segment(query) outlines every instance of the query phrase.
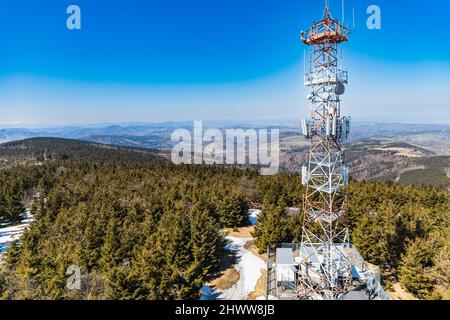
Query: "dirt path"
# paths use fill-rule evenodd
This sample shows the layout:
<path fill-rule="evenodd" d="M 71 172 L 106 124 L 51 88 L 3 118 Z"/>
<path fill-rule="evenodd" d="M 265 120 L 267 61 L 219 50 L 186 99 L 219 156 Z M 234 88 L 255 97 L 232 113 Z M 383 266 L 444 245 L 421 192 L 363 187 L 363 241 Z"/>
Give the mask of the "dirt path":
<path fill-rule="evenodd" d="M 387 292 L 392 300 L 419 300 L 416 298 L 411 294 L 407 292 L 403 289 L 399 283 L 397 283 L 393 285 L 393 288 L 394 290 L 390 292 Z"/>

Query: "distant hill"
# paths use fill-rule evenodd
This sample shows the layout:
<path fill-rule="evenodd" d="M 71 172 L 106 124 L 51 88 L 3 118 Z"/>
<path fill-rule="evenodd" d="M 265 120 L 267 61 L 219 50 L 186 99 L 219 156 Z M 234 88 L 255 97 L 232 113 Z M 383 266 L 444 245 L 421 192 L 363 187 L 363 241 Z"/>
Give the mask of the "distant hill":
<path fill-rule="evenodd" d="M 355 122 L 352 127 L 351 140 L 347 144 L 346 158 L 350 166 L 353 177 L 360 180 L 387 180 L 414 185 L 429 184 L 442 188 L 450 188 L 450 126 L 445 125 L 412 124 L 390 123 L 369 123 Z M 166 155 L 173 145 L 170 139 L 172 132 L 177 129 L 183 129 L 192 130 L 192 121 L 148 124 L 143 123 L 118 125 L 110 124 L 96 126 L 35 129 L 5 128 L 0 130 L 0 141 L 10 141 L 35 137 L 52 137 L 81 140 L 103 145 L 129 147 L 143 151 L 147 149 L 162 150 Z M 281 164 L 283 170 L 298 172 L 306 159 L 309 144 L 300 135 L 297 121 L 293 120 L 279 121 L 281 120 L 243 121 L 207 121 L 203 123 L 204 129 L 209 127 L 221 129 L 230 128 L 279 128 L 281 143 Z M 150 151 L 154 154 L 159 152 Z"/>
<path fill-rule="evenodd" d="M 431 185 L 439 188 L 450 189 L 450 156 L 437 156 L 432 152 L 424 148 L 406 143 L 398 142 L 390 142 L 375 140 L 361 141 L 350 146 L 347 152 L 348 163 L 354 177 L 360 180 L 374 180 L 398 182 L 405 185 Z"/>
<path fill-rule="evenodd" d="M 437 156 L 433 152 L 421 147 L 402 142 L 393 142 L 389 140 L 365 139 L 357 141 L 351 141 L 346 145 L 345 158 L 350 170 L 352 177 L 360 181 L 365 180 L 392 181 L 407 185 L 431 185 L 443 189 L 450 189 L 450 156 Z M 281 163 L 284 170 L 299 172 L 302 165 L 307 163 L 308 143 L 303 142 L 295 143 L 295 141 L 301 141 L 302 138 L 297 136 L 286 139 L 282 143 L 285 147 L 281 157 Z"/>
<path fill-rule="evenodd" d="M 177 129 L 192 129 L 193 121 L 178 122 L 123 124 L 119 125 L 111 124 L 92 126 L 72 126 L 53 128 L 30 129 L 24 128 L 6 128 L 0 129 L 0 143 L 35 137 L 53 137 L 82 140 L 116 145 L 157 149 L 171 149 L 173 144 L 170 140 L 171 133 Z M 437 155 L 450 155 L 450 126 L 446 125 L 407 124 L 389 123 L 369 123 L 355 122 L 352 126 L 351 141 L 360 141 L 372 139 L 379 140 L 385 140 L 389 142 L 402 142 L 427 149 Z M 299 135 L 299 125 L 297 120 L 259 120 L 224 121 L 203 121 L 204 128 L 216 128 L 220 129 L 231 128 L 280 128 L 280 137 L 284 139 Z"/>
<path fill-rule="evenodd" d="M 166 161 L 165 158 L 160 156 L 158 150 L 115 146 L 70 139 L 54 138 L 31 138 L 22 140 L 0 144 L 0 168 L 10 167 L 19 164 L 26 164 L 41 165 L 46 162 L 71 159 L 87 161 L 92 158 L 105 160 L 121 158 L 141 158 L 142 160 L 161 161 Z"/>

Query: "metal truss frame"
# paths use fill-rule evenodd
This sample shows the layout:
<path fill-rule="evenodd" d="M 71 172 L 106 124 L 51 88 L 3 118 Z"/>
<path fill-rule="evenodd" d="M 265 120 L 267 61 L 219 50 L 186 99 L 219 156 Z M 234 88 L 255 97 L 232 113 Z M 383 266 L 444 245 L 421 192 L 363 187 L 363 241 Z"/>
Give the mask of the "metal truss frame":
<path fill-rule="evenodd" d="M 305 75 L 305 85 L 311 87 L 311 93 L 308 97 L 311 101 L 311 121 L 308 125 L 308 137 L 311 141 L 307 170 L 302 171 L 307 176 L 302 179 L 307 188 L 303 198 L 303 210 L 304 214 L 300 250 L 300 262 L 296 295 L 300 299 L 314 299 L 339 300 L 352 289 L 352 266 L 342 248 L 349 246 L 349 233 L 344 221 L 347 199 L 343 190 L 348 183 L 348 169 L 344 164 L 344 155 L 342 144 L 347 139 L 349 123 L 345 123 L 346 119 L 340 116 L 340 97 L 348 81 L 348 73 L 339 67 L 339 44 L 348 40 L 348 29 L 332 18 L 326 4 L 324 18 L 302 35 L 303 42 L 310 47 L 309 69 Z"/>

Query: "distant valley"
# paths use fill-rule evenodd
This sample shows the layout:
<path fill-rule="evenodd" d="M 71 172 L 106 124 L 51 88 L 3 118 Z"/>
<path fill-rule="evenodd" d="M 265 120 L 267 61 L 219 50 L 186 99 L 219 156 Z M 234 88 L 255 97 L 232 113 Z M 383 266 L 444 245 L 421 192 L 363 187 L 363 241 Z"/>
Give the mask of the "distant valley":
<path fill-rule="evenodd" d="M 352 176 L 359 180 L 372 180 L 391 181 L 415 185 L 427 184 L 442 188 L 450 188 L 450 126 L 446 125 L 411 124 L 389 123 L 361 123 L 355 122 L 352 129 L 351 140 L 347 145 L 346 157 L 352 172 Z M 35 129 L 7 128 L 0 129 L 0 143 L 36 137 L 54 137 L 74 139 L 104 144 L 137 148 L 156 149 L 166 153 L 174 146 L 169 137 L 175 129 L 183 129 L 192 130 L 192 121 L 148 124 L 105 125 L 82 127 L 68 127 Z M 299 133 L 297 122 L 293 120 L 277 121 L 263 120 L 265 121 L 210 121 L 204 122 L 204 127 L 221 129 L 230 128 L 255 129 L 260 128 L 280 128 L 281 160 L 281 166 L 282 170 L 299 172 L 302 164 L 306 162 L 308 143 Z"/>

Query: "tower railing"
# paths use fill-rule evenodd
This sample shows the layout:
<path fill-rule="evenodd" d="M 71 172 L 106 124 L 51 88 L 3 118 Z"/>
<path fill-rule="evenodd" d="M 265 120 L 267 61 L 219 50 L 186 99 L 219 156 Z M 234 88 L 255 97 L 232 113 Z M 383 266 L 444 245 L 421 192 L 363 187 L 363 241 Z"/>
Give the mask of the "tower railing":
<path fill-rule="evenodd" d="M 331 17 L 327 16 L 325 19 L 317 23 L 307 31 L 302 33 L 301 38 L 304 43 L 308 45 L 316 45 L 333 42 L 334 43 L 339 43 L 344 42 L 348 40 L 349 29 L 344 26 L 337 20 L 332 19 Z"/>
<path fill-rule="evenodd" d="M 348 71 L 344 70 L 336 70 L 336 73 L 327 73 L 321 72 L 323 73 L 311 72 L 306 74 L 304 78 L 304 82 L 305 86 L 315 86 L 328 84 L 332 85 L 343 84 L 348 84 Z"/>

